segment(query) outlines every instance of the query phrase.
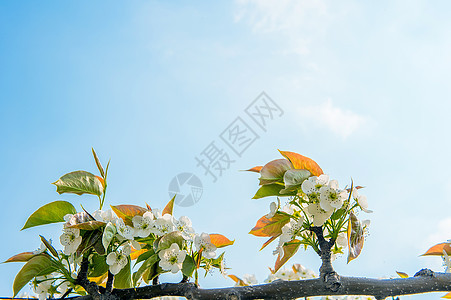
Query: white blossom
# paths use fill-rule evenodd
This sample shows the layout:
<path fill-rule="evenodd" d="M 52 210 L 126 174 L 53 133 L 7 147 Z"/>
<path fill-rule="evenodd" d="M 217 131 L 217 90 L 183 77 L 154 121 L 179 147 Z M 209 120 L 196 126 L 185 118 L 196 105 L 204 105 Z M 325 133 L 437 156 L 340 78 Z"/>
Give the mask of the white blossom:
<path fill-rule="evenodd" d="M 63 233 L 60 237 L 60 241 L 61 243 L 64 247 L 63 253 L 67 255 L 70 255 L 76 252 L 77 248 L 78 248 L 82 241 L 82 238 L 79 233 L 80 229 L 64 227 L 66 228 L 63 228 Z"/>
<path fill-rule="evenodd" d="M 320 205 L 323 210 L 328 211 L 341 208 L 344 202 L 348 197 L 348 192 L 345 190 L 338 190 L 338 182 L 335 180 L 331 180 L 328 185 L 322 186 L 319 191 Z"/>
<path fill-rule="evenodd" d="M 147 237 L 150 235 L 152 227 L 153 227 L 154 219 L 153 213 L 151 211 L 147 211 L 141 216 L 137 215 L 132 218 L 132 220 L 135 230 L 135 236 L 143 237 Z"/>
<path fill-rule="evenodd" d="M 311 214 L 313 218 L 313 225 L 316 226 L 322 226 L 328 218 L 332 216 L 333 211 L 326 211 L 322 209 L 319 203 L 312 203 L 308 205 L 307 209 L 309 214 Z"/>
<path fill-rule="evenodd" d="M 130 240 L 134 239 L 135 235 L 135 229 L 132 227 L 128 225 L 126 225 L 122 219 L 118 218 L 119 219 L 116 219 L 115 223 L 117 230 L 118 234 L 124 238 Z"/>
<path fill-rule="evenodd" d="M 174 220 L 174 225 L 177 231 L 178 230 L 181 234 L 184 239 L 189 241 L 193 241 L 195 235 L 195 231 L 192 227 L 192 223 L 190 219 L 189 218 L 185 216 L 181 216 L 178 220 Z"/>
<path fill-rule="evenodd" d="M 206 258 L 213 258 L 216 256 L 216 252 L 215 252 L 217 248 L 214 244 L 211 243 L 210 235 L 206 233 L 202 233 L 201 235 L 196 235 L 194 241 L 197 251 L 199 251 L 203 248 L 202 256 Z"/>
<path fill-rule="evenodd" d="M 180 250 L 179 246 L 177 243 L 173 243 L 170 247 L 170 248 L 162 250 L 158 253 L 158 255 L 160 259 L 159 265 L 163 270 L 167 270 L 173 272 L 171 273 L 176 273 L 181 270 L 183 262 L 185 259 L 186 255 L 186 251 L 184 250 Z"/>
<path fill-rule="evenodd" d="M 278 206 L 276 202 L 271 202 L 270 205 L 270 211 L 266 216 L 266 218 L 270 219 L 270 218 L 274 217 L 274 216 L 276 213 L 278 209 Z"/>
<path fill-rule="evenodd" d="M 110 272 L 114 275 L 118 274 L 127 264 L 128 262 L 128 256 L 131 252 L 131 248 L 128 244 L 121 249 L 121 250 L 114 252 L 112 252 L 107 255 L 106 262 L 109 266 L 109 268 Z"/>
<path fill-rule="evenodd" d="M 169 214 L 166 214 L 161 217 L 157 218 L 156 220 L 153 224 L 153 226 L 151 230 L 155 234 L 160 236 L 171 232 L 174 231 L 175 226 L 174 225 L 174 220 L 173 216 Z"/>

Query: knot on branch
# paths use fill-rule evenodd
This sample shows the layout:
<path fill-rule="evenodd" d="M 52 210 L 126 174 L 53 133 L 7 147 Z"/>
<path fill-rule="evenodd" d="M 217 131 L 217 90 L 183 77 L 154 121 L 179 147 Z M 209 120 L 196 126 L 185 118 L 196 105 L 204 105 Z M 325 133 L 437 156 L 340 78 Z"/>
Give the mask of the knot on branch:
<path fill-rule="evenodd" d="M 415 277 L 421 276 L 422 277 L 435 277 L 435 273 L 432 270 L 428 269 L 421 269 L 421 270 L 417 272 L 414 276 Z"/>
<path fill-rule="evenodd" d="M 325 282 L 325 287 L 333 292 L 337 292 L 341 286 L 340 278 L 338 274 L 334 271 L 329 273 L 324 274 L 323 279 L 322 277 L 324 284 Z"/>

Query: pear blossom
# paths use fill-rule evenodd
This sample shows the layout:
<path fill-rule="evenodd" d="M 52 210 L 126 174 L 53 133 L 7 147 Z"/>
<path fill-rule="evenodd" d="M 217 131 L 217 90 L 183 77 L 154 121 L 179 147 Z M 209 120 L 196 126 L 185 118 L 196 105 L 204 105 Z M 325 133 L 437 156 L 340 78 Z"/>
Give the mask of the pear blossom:
<path fill-rule="evenodd" d="M 323 210 L 328 211 L 341 208 L 344 202 L 348 197 L 348 192 L 345 190 L 338 190 L 338 182 L 335 180 L 331 180 L 328 185 L 323 185 L 319 191 L 320 205 Z"/>
<path fill-rule="evenodd" d="M 97 210 L 91 215 L 98 221 L 104 222 L 106 223 L 110 222 L 115 223 L 115 222 L 118 218 L 116 214 L 110 209 L 108 210 Z"/>
<path fill-rule="evenodd" d="M 270 218 L 274 217 L 274 216 L 276 213 L 278 209 L 278 206 L 276 202 L 271 202 L 270 205 L 270 211 L 266 216 L 266 218 L 270 219 Z"/>
<path fill-rule="evenodd" d="M 340 232 L 338 236 L 336 242 L 337 246 L 343 248 L 343 249 L 347 248 L 348 244 L 347 234 L 344 232 Z"/>
<path fill-rule="evenodd" d="M 151 230 L 151 231 L 157 235 L 163 235 L 171 232 L 175 230 L 174 222 L 174 218 L 171 214 L 166 214 L 161 217 L 156 219 Z"/>
<path fill-rule="evenodd" d="M 176 273 L 182 269 L 182 265 L 184 260 L 185 260 L 186 254 L 186 250 L 180 250 L 179 246 L 177 243 L 173 243 L 170 247 L 170 248 L 162 250 L 158 253 L 160 260 L 159 265 L 163 270 L 167 270 L 172 272 L 170 273 Z"/>
<path fill-rule="evenodd" d="M 75 228 L 70 228 L 66 227 L 62 229 L 64 233 L 60 236 L 60 241 L 61 243 L 64 247 L 63 253 L 66 255 L 70 255 L 76 252 L 77 248 L 78 248 L 82 241 L 82 237 L 80 235 L 80 230 Z"/>
<path fill-rule="evenodd" d="M 201 235 L 196 235 L 194 241 L 197 250 L 200 251 L 203 247 L 203 251 L 202 253 L 203 257 L 208 258 L 213 258 L 216 256 L 216 252 L 215 252 L 217 248 L 214 244 L 211 243 L 210 235 L 206 233 L 202 233 Z"/>
<path fill-rule="evenodd" d="M 128 262 L 128 254 L 129 256 L 131 252 L 131 248 L 128 244 L 121 249 L 121 250 L 114 252 L 112 252 L 107 255 L 106 262 L 109 266 L 109 271 L 114 275 L 118 274 L 127 264 Z"/>
<path fill-rule="evenodd" d="M 118 218 L 119 219 L 116 219 L 115 223 L 117 230 L 118 234 L 124 238 L 129 240 L 133 240 L 135 235 L 135 229 L 132 227 L 128 225 L 126 225 L 122 219 Z"/>
<path fill-rule="evenodd" d="M 174 225 L 177 231 L 178 230 L 181 234 L 184 239 L 189 241 L 193 241 L 195 235 L 195 231 L 192 227 L 192 223 L 190 219 L 186 216 L 181 216 L 178 220 L 174 220 Z"/>
<path fill-rule="evenodd" d="M 300 217 L 298 220 L 292 219 L 291 219 L 289 223 L 285 224 L 282 228 L 282 233 L 279 241 L 282 245 L 286 242 L 293 240 L 297 235 L 302 228 L 303 223 L 304 221 L 304 217 Z"/>
<path fill-rule="evenodd" d="M 154 216 L 152 212 L 148 211 L 143 214 L 143 216 L 137 215 L 132 218 L 132 220 L 135 230 L 135 236 L 143 237 L 147 237 L 150 235 L 151 231 L 154 221 Z"/>
<path fill-rule="evenodd" d="M 309 214 L 311 214 L 313 218 L 313 225 L 316 226 L 322 226 L 325 222 L 331 216 L 333 212 L 332 210 L 328 211 L 323 210 L 320 205 L 319 203 L 312 203 L 308 205 L 307 209 Z"/>
<path fill-rule="evenodd" d="M 39 295 L 38 296 L 39 300 L 44 300 L 48 298 L 52 293 L 51 288 L 52 290 L 52 278 L 49 274 L 44 276 L 40 276 L 36 277 L 36 281 L 40 281 L 40 283 L 35 283 L 34 287 L 33 288 L 34 292 Z"/>
<path fill-rule="evenodd" d="M 329 180 L 329 176 L 324 174 L 323 174 L 319 176 L 314 176 L 310 177 L 301 184 L 301 188 L 304 193 L 308 195 L 309 199 L 314 202 L 316 200 L 318 200 L 320 188 L 328 184 Z"/>
<path fill-rule="evenodd" d="M 258 282 L 255 275 L 253 274 L 244 274 L 243 277 L 243 281 L 248 285 L 253 285 L 258 284 Z"/>
<path fill-rule="evenodd" d="M 372 213 L 372 211 L 370 210 L 368 210 L 368 202 L 366 196 L 362 195 L 359 195 L 358 191 L 355 187 L 352 192 L 353 196 L 354 199 L 363 211 L 367 213 Z"/>

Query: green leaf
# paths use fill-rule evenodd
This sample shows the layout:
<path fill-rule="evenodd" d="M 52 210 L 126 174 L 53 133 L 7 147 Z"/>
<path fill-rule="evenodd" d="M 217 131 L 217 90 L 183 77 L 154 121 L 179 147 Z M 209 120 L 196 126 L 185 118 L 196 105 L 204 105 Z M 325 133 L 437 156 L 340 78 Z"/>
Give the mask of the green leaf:
<path fill-rule="evenodd" d="M 282 182 L 284 175 L 287 170 L 293 169 L 291 162 L 286 159 L 277 159 L 268 163 L 262 168 L 260 172 L 261 176 L 259 179 L 261 185 L 271 184 L 277 182 Z"/>
<path fill-rule="evenodd" d="M 286 190 L 287 189 L 301 186 L 302 183 L 311 176 L 311 173 L 307 170 L 301 169 L 297 169 L 295 170 L 287 170 L 285 173 L 283 178 Z"/>
<path fill-rule="evenodd" d="M 66 193 L 73 193 L 79 195 L 81 195 L 85 193 L 100 196 L 103 192 L 103 185 L 101 180 L 96 176 L 91 173 L 84 171 L 75 171 L 64 175 L 53 184 L 57 186 L 57 191 L 59 194 Z"/>
<path fill-rule="evenodd" d="M 157 246 L 158 251 L 170 248 L 170 246 L 174 243 L 178 244 L 180 249 L 184 248 L 183 247 L 183 243 L 184 239 L 180 232 L 179 231 L 175 231 L 170 233 L 169 233 L 161 237 L 160 241 L 158 243 L 158 248 Z"/>
<path fill-rule="evenodd" d="M 140 277 L 144 274 L 146 270 L 153 267 L 153 266 L 159 259 L 157 254 L 153 253 L 150 257 L 148 257 L 140 267 L 133 275 L 133 280 L 135 287 Z"/>
<path fill-rule="evenodd" d="M 103 168 L 97 155 L 94 149 L 92 147 L 92 152 L 97 166 L 100 173 L 102 177 L 105 177 L 105 173 Z"/>
<path fill-rule="evenodd" d="M 269 185 L 264 185 L 259 188 L 257 192 L 252 199 L 259 199 L 264 197 L 273 196 L 281 196 L 279 197 L 294 195 L 296 194 L 296 191 L 292 191 L 287 193 L 282 194 L 281 191 L 285 187 L 281 184 L 267 184 Z"/>
<path fill-rule="evenodd" d="M 186 256 L 183 262 L 182 268 L 182 272 L 185 276 L 190 277 L 191 277 L 195 269 L 196 265 L 193 258 L 191 256 L 187 255 Z"/>
<path fill-rule="evenodd" d="M 110 243 L 114 237 L 117 232 L 116 226 L 114 225 L 110 222 L 108 222 L 104 230 L 102 237 L 102 243 L 106 252 L 108 251 L 108 247 Z"/>
<path fill-rule="evenodd" d="M 22 288 L 35 277 L 49 274 L 58 269 L 57 268 L 54 263 L 51 259 L 49 255 L 42 254 L 33 257 L 26 263 L 18 273 L 15 278 L 13 285 L 13 290 L 14 294 L 14 298 Z"/>
<path fill-rule="evenodd" d="M 59 256 L 55 248 L 41 235 L 40 236 L 41 240 L 54 257 L 58 258 Z"/>
<path fill-rule="evenodd" d="M 115 275 L 113 285 L 115 288 L 122 289 L 129 288 L 133 287 L 131 276 L 131 266 L 130 259 L 128 259 L 127 265 L 117 274 Z"/>
<path fill-rule="evenodd" d="M 88 277 L 97 277 L 101 276 L 106 273 L 109 269 L 109 267 L 107 263 L 106 262 L 106 257 L 95 253 L 90 257 L 89 269 L 88 272 Z"/>
<path fill-rule="evenodd" d="M 273 217 L 269 219 L 265 216 L 261 217 L 257 222 L 256 226 L 248 233 L 258 236 L 268 237 L 279 236 L 282 232 L 282 227 L 290 221 L 290 215 L 284 214 L 277 212 Z"/>
<path fill-rule="evenodd" d="M 98 230 L 93 230 L 95 231 L 88 231 L 84 233 L 82 237 L 82 241 L 76 251 L 77 256 L 79 256 L 94 246 L 97 242 L 99 240 L 102 238 L 102 231 Z"/>
<path fill-rule="evenodd" d="M 147 259 L 151 256 L 155 254 L 155 253 L 153 249 L 150 249 L 150 250 L 143 253 L 136 259 L 135 266 L 142 261 L 148 260 Z"/>
<path fill-rule="evenodd" d="M 76 214 L 76 210 L 72 204 L 66 201 L 55 201 L 45 205 L 41 207 L 37 210 L 29 217 L 24 226 L 21 230 L 32 227 L 47 224 L 60 222 L 64 222 L 64 216 L 67 214 Z"/>
<path fill-rule="evenodd" d="M 345 209 L 339 209 L 337 210 L 332 214 L 331 219 L 333 220 L 337 220 L 341 218 L 346 211 Z"/>

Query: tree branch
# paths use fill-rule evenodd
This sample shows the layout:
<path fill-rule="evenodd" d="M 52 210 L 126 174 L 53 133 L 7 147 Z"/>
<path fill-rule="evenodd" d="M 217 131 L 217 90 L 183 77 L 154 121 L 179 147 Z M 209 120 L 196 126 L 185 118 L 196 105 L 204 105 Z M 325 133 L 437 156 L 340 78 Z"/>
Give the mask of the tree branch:
<path fill-rule="evenodd" d="M 435 273 L 429 270 L 422 270 L 415 277 L 394 279 L 375 279 L 355 277 L 340 277 L 340 286 L 337 291 L 333 291 L 325 286 L 322 278 L 296 281 L 286 281 L 278 280 L 268 284 L 240 287 L 236 287 L 212 289 L 203 289 L 199 288 L 193 283 L 168 283 L 156 285 L 151 285 L 134 289 L 114 289 L 111 296 L 123 299 L 148 299 L 160 296 L 176 296 L 185 297 L 188 299 L 232 299 L 236 300 L 253 299 L 289 299 L 314 296 L 364 295 L 373 296 L 379 299 L 384 299 L 391 296 L 398 296 L 441 291 L 442 292 L 451 291 L 451 273 Z M 85 296 L 83 297 L 73 297 L 65 299 L 91 300 L 95 297 Z"/>
<path fill-rule="evenodd" d="M 326 287 L 327 288 L 334 292 L 338 290 L 341 284 L 339 275 L 335 272 L 332 266 L 331 259 L 331 249 L 336 241 L 332 239 L 328 241 L 324 238 L 323 234 L 323 230 L 321 226 L 314 226 L 309 229 L 315 233 L 318 239 L 320 250 L 319 254 L 321 258 L 322 262 L 320 269 L 320 277 L 323 281 Z"/>

